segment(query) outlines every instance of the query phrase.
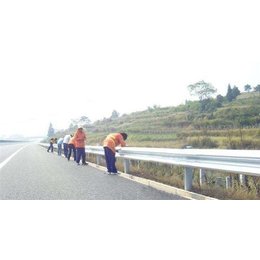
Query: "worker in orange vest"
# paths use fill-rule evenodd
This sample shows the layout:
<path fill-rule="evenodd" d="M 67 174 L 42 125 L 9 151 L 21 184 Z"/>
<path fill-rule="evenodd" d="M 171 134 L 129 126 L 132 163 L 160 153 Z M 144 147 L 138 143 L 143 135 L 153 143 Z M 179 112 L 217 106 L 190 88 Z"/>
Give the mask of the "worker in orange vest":
<path fill-rule="evenodd" d="M 127 138 L 127 134 L 125 133 L 111 133 L 113 134 L 109 134 L 103 142 L 103 146 L 104 150 L 107 169 L 108 174 L 117 174 L 117 169 L 115 165 L 116 160 L 115 156 L 116 152 L 116 148 L 119 144 L 120 145 L 123 147 L 127 146 L 126 145 L 125 141 Z"/>
<path fill-rule="evenodd" d="M 81 126 L 80 125 L 75 133 L 74 138 L 75 136 L 76 150 L 77 156 L 76 161 L 79 166 L 80 164 L 80 160 L 82 157 L 82 165 L 88 165 L 88 163 L 86 163 L 85 143 L 86 139 L 86 135 L 83 130 L 83 127 Z"/>
<path fill-rule="evenodd" d="M 74 161 L 76 161 L 76 145 L 75 136 L 74 136 L 69 140 L 68 147 L 69 145 L 68 151 L 68 153 L 67 158 L 69 162 L 71 155 L 73 149 L 73 153 Z"/>

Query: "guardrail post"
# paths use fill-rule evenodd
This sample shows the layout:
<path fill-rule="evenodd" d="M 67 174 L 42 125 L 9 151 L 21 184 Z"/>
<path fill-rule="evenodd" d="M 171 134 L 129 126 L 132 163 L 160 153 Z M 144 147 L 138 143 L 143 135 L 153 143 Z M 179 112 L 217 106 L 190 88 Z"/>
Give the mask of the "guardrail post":
<path fill-rule="evenodd" d="M 242 174 L 240 174 L 240 182 L 242 186 L 246 186 L 246 176 Z"/>
<path fill-rule="evenodd" d="M 130 160 L 128 159 L 124 159 L 124 172 L 128 174 L 130 173 Z"/>
<path fill-rule="evenodd" d="M 206 182 L 206 171 L 204 169 L 200 169 L 200 184 L 202 184 Z"/>
<path fill-rule="evenodd" d="M 190 191 L 192 190 L 192 183 L 193 173 L 192 168 L 185 167 L 184 180 L 185 178 L 185 190 Z"/>
<path fill-rule="evenodd" d="M 226 179 L 226 187 L 227 189 L 231 187 L 231 180 L 230 176 L 227 176 Z"/>
<path fill-rule="evenodd" d="M 216 184 L 217 186 L 221 186 L 221 177 L 217 177 L 216 180 Z"/>
<path fill-rule="evenodd" d="M 100 165 L 101 163 L 101 155 L 97 155 L 97 165 Z"/>

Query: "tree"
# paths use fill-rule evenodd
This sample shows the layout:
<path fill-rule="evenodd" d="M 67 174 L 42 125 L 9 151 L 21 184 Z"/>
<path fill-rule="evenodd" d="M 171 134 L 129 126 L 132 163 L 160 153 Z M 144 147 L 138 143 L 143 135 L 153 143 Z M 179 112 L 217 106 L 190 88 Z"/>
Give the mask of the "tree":
<path fill-rule="evenodd" d="M 207 83 L 203 81 L 199 81 L 193 85 L 189 85 L 188 88 L 190 94 L 194 96 L 194 95 L 199 97 L 200 100 L 208 99 L 218 91 L 209 83 Z"/>
<path fill-rule="evenodd" d="M 69 129 L 73 129 L 74 128 L 74 124 L 72 122 L 69 126 Z"/>
<path fill-rule="evenodd" d="M 226 97 L 227 101 L 230 102 L 233 100 L 233 95 L 232 90 L 230 85 L 229 83 L 227 92 Z"/>
<path fill-rule="evenodd" d="M 239 89 L 237 88 L 239 87 L 234 86 L 232 89 L 229 83 L 228 88 L 228 90 L 226 96 L 227 101 L 230 102 L 233 100 L 235 100 L 237 96 L 241 94 Z"/>
<path fill-rule="evenodd" d="M 118 118 L 119 116 L 119 112 L 118 112 L 115 110 L 114 109 L 110 118 Z"/>
<path fill-rule="evenodd" d="M 240 89 L 239 91 L 238 87 L 234 86 L 232 90 L 232 93 L 233 99 L 236 99 L 237 96 L 241 94 Z"/>
<path fill-rule="evenodd" d="M 153 112 L 155 110 L 160 108 L 162 106 L 158 105 L 153 105 L 153 107 L 149 107 L 148 105 L 148 110 L 149 112 Z"/>
<path fill-rule="evenodd" d="M 90 124 L 91 122 L 89 118 L 85 116 L 80 117 L 82 118 L 75 119 L 71 119 L 72 123 L 74 126 L 77 125 L 81 125 Z"/>
<path fill-rule="evenodd" d="M 78 123 L 82 125 L 89 124 L 91 123 L 90 119 L 88 117 L 84 116 L 82 116 L 79 120 L 79 122 Z"/>
<path fill-rule="evenodd" d="M 252 88 L 249 84 L 248 84 L 244 86 L 244 91 L 245 91 L 249 92 Z"/>
<path fill-rule="evenodd" d="M 54 131 L 54 127 L 53 129 L 52 123 L 50 123 L 47 136 L 49 137 L 53 136 L 55 132 Z"/>
<path fill-rule="evenodd" d="M 224 97 L 223 96 L 219 94 L 220 95 L 216 95 L 218 96 L 216 97 L 218 102 L 221 103 L 225 102 L 224 101 Z"/>
<path fill-rule="evenodd" d="M 255 92 L 259 92 L 259 96 L 260 94 L 260 84 L 258 84 L 255 88 L 254 86 L 254 90 Z"/>

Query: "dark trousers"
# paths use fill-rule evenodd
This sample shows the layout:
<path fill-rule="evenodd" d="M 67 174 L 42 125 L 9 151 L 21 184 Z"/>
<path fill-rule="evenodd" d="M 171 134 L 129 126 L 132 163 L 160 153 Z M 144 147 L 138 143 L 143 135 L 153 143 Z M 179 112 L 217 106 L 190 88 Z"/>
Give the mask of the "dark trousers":
<path fill-rule="evenodd" d="M 68 144 L 67 143 L 63 143 L 64 153 L 64 154 L 67 159 L 68 151 Z"/>
<path fill-rule="evenodd" d="M 53 151 L 53 143 L 50 143 L 50 145 L 47 151 L 49 152 L 50 148 L 52 153 Z"/>
<path fill-rule="evenodd" d="M 76 161 L 76 149 L 74 145 L 73 144 L 69 144 L 69 149 L 67 158 L 68 158 L 69 161 L 71 156 L 72 150 L 73 152 L 74 161 Z"/>
<path fill-rule="evenodd" d="M 58 151 L 57 149 L 58 155 L 61 155 L 62 148 L 62 144 L 58 144 Z"/>
<path fill-rule="evenodd" d="M 85 147 L 81 148 L 77 148 L 76 151 L 77 149 L 77 157 L 76 162 L 79 163 L 81 158 L 82 158 L 82 162 L 83 164 L 87 162 L 85 162 L 86 160 L 86 158 Z"/>
<path fill-rule="evenodd" d="M 115 164 L 116 162 L 115 153 L 107 147 L 104 147 L 105 157 L 107 167 L 107 171 L 111 173 L 111 172 L 113 173 L 117 173 L 117 170 Z"/>

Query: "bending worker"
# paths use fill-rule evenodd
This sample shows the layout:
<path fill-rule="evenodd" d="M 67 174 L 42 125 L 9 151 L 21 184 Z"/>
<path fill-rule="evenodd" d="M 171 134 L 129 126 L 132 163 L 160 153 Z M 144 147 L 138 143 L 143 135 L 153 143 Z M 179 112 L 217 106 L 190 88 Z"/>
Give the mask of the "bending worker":
<path fill-rule="evenodd" d="M 73 154 L 74 160 L 75 162 L 77 158 L 76 157 L 76 143 L 74 135 L 69 141 L 68 145 L 69 145 L 68 155 L 67 158 L 69 162 L 70 160 L 70 159 L 72 151 L 73 149 Z"/>
<path fill-rule="evenodd" d="M 115 165 L 116 159 L 115 157 L 116 149 L 117 146 L 120 145 L 123 147 L 127 146 L 126 145 L 125 141 L 127 138 L 127 134 L 125 133 L 112 133 L 107 136 L 103 143 L 103 146 L 105 154 L 105 158 L 107 167 L 107 170 L 108 174 L 117 174 L 117 170 Z"/>
<path fill-rule="evenodd" d="M 50 145 L 47 150 L 48 153 L 51 148 L 51 150 L 52 154 L 53 152 L 53 144 L 55 143 L 55 139 L 53 138 L 51 138 L 50 141 Z"/>

